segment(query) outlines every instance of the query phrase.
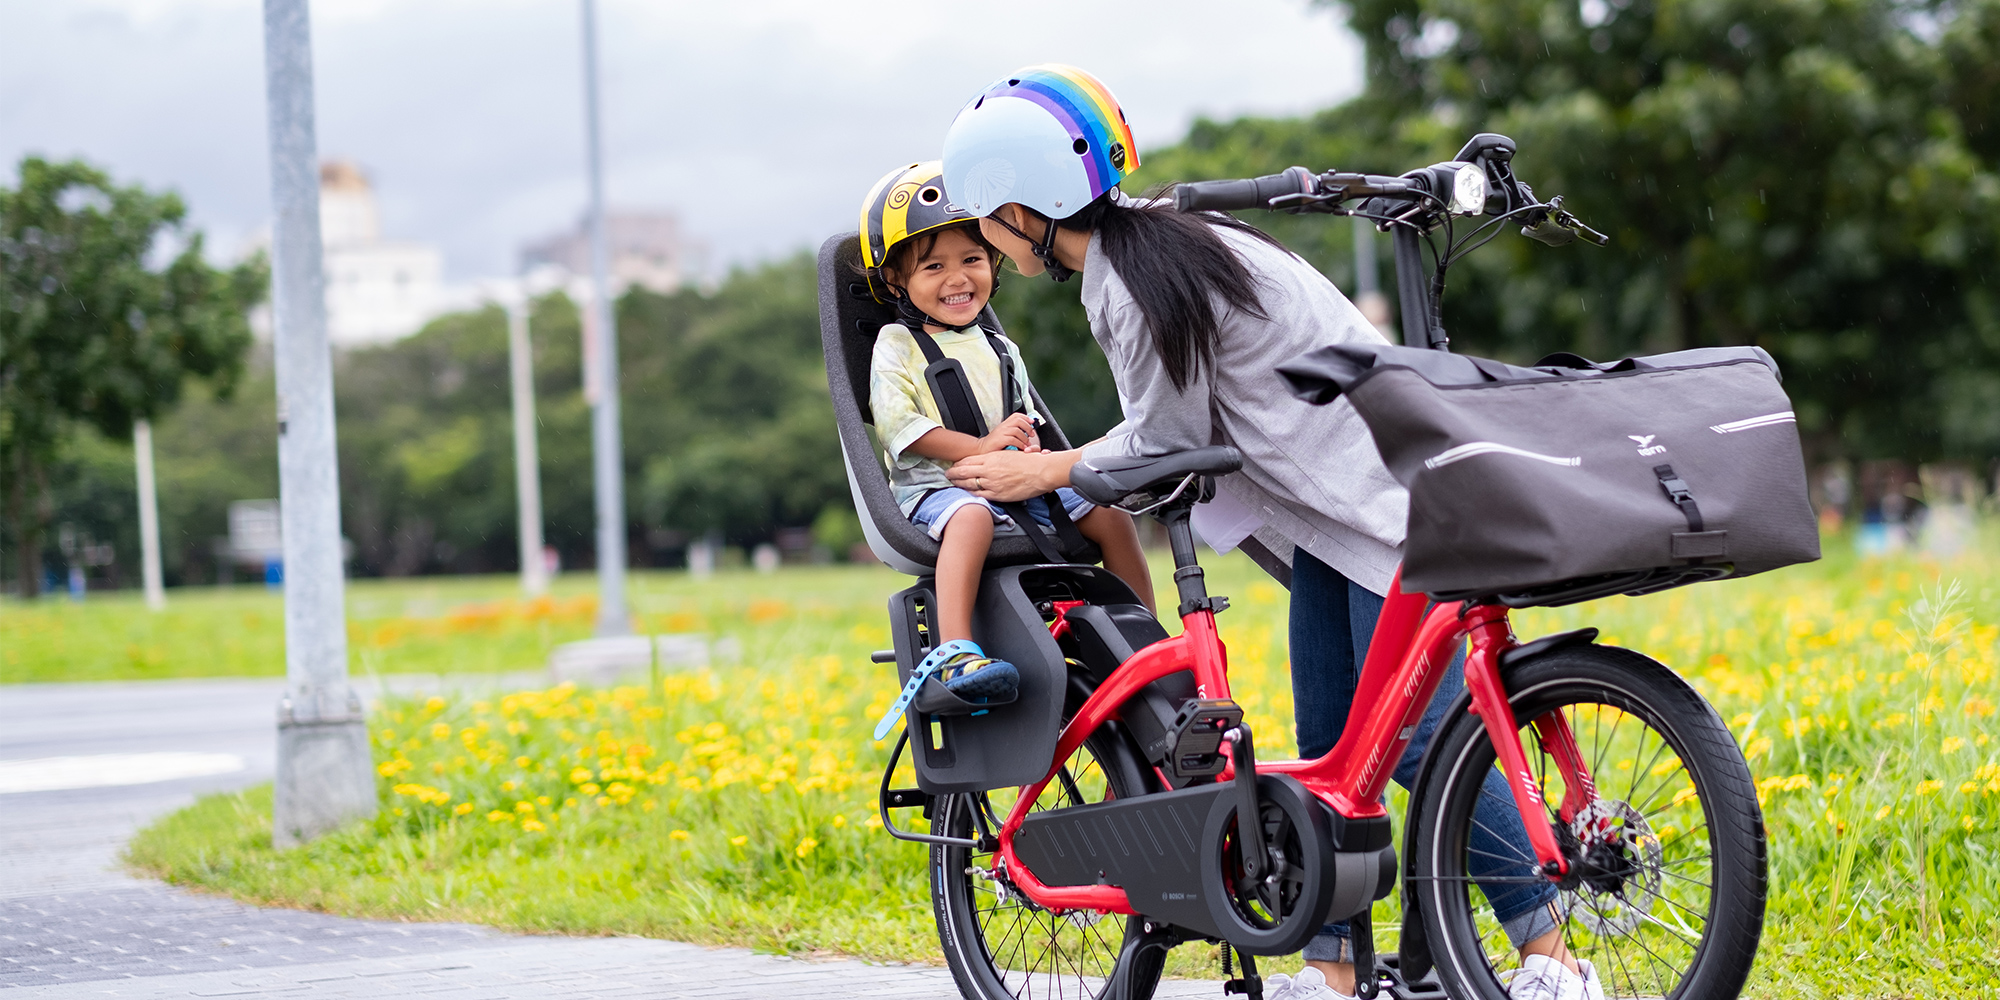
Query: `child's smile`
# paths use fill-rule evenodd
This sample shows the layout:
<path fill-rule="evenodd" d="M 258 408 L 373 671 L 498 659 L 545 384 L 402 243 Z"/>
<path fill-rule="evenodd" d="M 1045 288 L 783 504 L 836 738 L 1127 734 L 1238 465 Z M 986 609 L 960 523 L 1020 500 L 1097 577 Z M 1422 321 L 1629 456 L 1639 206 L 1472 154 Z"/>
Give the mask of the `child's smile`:
<path fill-rule="evenodd" d="M 951 328 L 961 328 L 975 322 L 991 295 L 993 287 L 993 262 L 987 250 L 975 241 L 962 228 L 943 231 L 928 251 L 912 263 L 905 290 L 912 303 L 927 315 Z"/>

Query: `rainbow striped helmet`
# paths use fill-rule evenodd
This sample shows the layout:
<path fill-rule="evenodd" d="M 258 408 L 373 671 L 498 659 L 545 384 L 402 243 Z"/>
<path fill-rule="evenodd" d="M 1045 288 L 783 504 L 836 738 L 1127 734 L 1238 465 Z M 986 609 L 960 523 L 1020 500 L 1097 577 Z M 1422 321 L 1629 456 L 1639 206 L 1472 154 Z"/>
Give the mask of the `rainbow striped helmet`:
<path fill-rule="evenodd" d="M 909 164 L 890 171 L 877 182 L 864 199 L 860 211 L 861 254 L 863 266 L 870 269 L 869 288 L 878 301 L 888 301 L 885 290 L 878 287 L 871 271 L 884 265 L 891 249 L 903 240 L 954 225 L 975 223 L 974 218 L 945 197 L 945 189 L 939 179 L 942 169 L 938 161 Z"/>
<path fill-rule="evenodd" d="M 1057 64 L 1030 66 L 990 86 L 959 113 L 945 138 L 943 157 L 944 184 L 953 201 L 975 216 L 985 217 L 1002 204 L 1019 203 L 1051 219 L 1067 218 L 1112 189 L 1139 166 L 1139 155 L 1119 103 L 1102 82 L 1078 68 Z"/>

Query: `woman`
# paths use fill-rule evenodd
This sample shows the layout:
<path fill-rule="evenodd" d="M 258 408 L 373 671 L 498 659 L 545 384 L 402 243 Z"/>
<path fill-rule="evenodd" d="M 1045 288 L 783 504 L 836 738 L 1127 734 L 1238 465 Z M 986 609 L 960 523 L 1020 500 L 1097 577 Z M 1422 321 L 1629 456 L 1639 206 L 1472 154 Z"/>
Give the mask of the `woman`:
<path fill-rule="evenodd" d="M 1240 450 L 1245 465 L 1220 483 L 1224 493 L 1263 520 L 1262 536 L 1292 546 L 1291 653 L 1298 745 L 1305 759 L 1329 752 L 1346 721 L 1362 660 L 1399 559 L 1409 500 L 1384 467 L 1363 422 L 1344 400 L 1320 408 L 1295 399 L 1275 370 L 1280 363 L 1326 344 L 1383 339 L 1328 279 L 1262 232 L 1221 214 L 1185 215 L 1125 198 L 1116 187 L 1138 164 L 1138 154 L 1118 103 L 1100 82 L 1071 66 L 1030 66 L 992 86 L 959 113 L 944 143 L 944 178 L 950 199 L 981 219 L 982 234 L 1026 276 L 1045 274 L 1060 282 L 1077 273 L 1092 332 L 1110 362 L 1125 419 L 1105 437 L 1071 451 L 997 452 L 965 458 L 949 471 L 951 482 L 989 500 L 1019 500 L 1068 485 L 1074 464 L 1111 456 L 1164 454 L 1222 442 Z M 1493 885 L 1488 898 L 1524 960 L 1509 982 L 1515 998 L 1602 997 L 1594 970 L 1570 957 L 1562 942 L 1553 886 L 1538 882 Z M 1354 993 L 1354 972 L 1345 924 L 1329 925 L 1306 949 L 1308 968 L 1295 977 L 1272 976 L 1270 1000 L 1325 1000 Z M 1498 857 L 1532 857 L 1508 792 L 1493 774 L 1480 825 L 1513 834 L 1484 846 Z M 1443 712 L 1464 683 L 1455 665 L 1394 775 L 1407 787 Z"/>

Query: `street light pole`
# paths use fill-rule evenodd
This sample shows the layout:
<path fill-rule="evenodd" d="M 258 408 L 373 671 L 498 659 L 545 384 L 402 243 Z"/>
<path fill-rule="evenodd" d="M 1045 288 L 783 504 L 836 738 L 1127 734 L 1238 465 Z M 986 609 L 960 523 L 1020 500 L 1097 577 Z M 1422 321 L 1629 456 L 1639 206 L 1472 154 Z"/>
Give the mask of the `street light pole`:
<path fill-rule="evenodd" d="M 596 546 L 599 583 L 598 636 L 620 636 L 631 632 L 625 592 L 626 574 L 625 520 L 616 332 L 604 208 L 602 146 L 594 0 L 581 0 L 590 207 L 588 223 L 594 285 L 589 307 L 595 311 L 595 363 L 598 392 L 592 406 L 593 465 L 596 506 Z"/>
<path fill-rule="evenodd" d="M 539 596 L 547 591 L 548 577 L 544 556 L 532 355 L 529 334 L 529 305 L 524 289 L 507 300 L 506 309 L 508 315 L 513 422 L 518 502 L 518 527 L 522 588 L 527 597 Z"/>
<path fill-rule="evenodd" d="M 272 243 L 273 351 L 276 377 L 287 683 L 280 705 L 272 839 L 278 847 L 295 845 L 376 810 L 375 782 L 362 708 L 348 681 L 343 568 L 330 351 L 327 340 L 308 0 L 264 0 L 265 51 L 274 219 Z"/>
<path fill-rule="evenodd" d="M 139 419 L 134 423 L 133 436 L 138 496 L 142 559 L 142 577 L 146 605 L 155 612 L 165 608 L 153 445 L 149 419 Z"/>

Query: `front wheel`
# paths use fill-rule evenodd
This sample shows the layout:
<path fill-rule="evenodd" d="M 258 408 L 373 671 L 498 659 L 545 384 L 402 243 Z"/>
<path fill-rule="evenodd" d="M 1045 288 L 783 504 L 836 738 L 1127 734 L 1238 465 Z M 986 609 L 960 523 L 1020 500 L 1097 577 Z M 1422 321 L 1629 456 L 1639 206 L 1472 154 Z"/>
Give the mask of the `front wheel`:
<path fill-rule="evenodd" d="M 1459 710 L 1435 739 L 1412 804 L 1410 878 L 1435 964 L 1452 997 L 1506 1000 L 1505 980 L 1520 965 L 1516 938 L 1557 930 L 1572 955 L 1593 965 L 1607 997 L 1734 998 L 1748 977 L 1761 932 L 1766 886 L 1766 843 L 1754 783 L 1736 742 L 1711 706 L 1666 666 L 1630 650 L 1588 645 L 1560 650 L 1518 665 L 1503 676 L 1532 774 L 1541 788 L 1544 814 L 1569 862 L 1569 875 L 1554 883 L 1538 872 L 1507 785 L 1494 767 L 1495 751 L 1480 717 Z M 1576 795 L 1558 762 L 1564 724 L 1590 781 L 1577 780 Z"/>

